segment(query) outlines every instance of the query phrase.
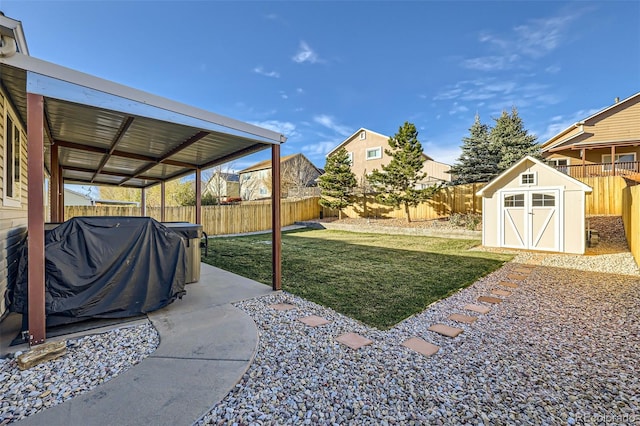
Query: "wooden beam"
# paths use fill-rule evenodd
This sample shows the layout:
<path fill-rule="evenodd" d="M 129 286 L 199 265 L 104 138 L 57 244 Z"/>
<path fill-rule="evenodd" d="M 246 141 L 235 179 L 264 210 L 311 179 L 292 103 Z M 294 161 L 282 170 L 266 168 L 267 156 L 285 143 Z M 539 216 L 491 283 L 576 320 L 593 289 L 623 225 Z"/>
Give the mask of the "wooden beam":
<path fill-rule="evenodd" d="M 73 166 L 65 166 L 64 168 L 65 170 L 81 172 L 86 173 L 92 173 L 95 171 L 92 169 Z M 123 177 L 134 178 L 134 175 L 116 172 L 105 171 L 103 170 L 100 174 L 108 176 Z M 149 180 L 159 182 L 163 180 L 160 178 L 148 176 L 138 176 L 139 179 Z M 92 180 L 87 180 L 87 182 L 93 182 L 93 178 Z"/>
<path fill-rule="evenodd" d="M 168 160 L 169 157 L 177 153 L 191 145 L 195 143 L 209 134 L 208 132 L 201 131 L 191 137 L 173 149 L 164 154 L 159 158 L 157 159 L 157 163 L 155 164 L 149 164 L 140 168 L 134 173 L 134 177 L 138 177 L 139 175 L 144 173 L 154 167 L 159 163 Z M 125 179 L 119 183 L 121 184 L 130 179 Z"/>
<path fill-rule="evenodd" d="M 44 211 L 44 173 L 43 169 L 44 159 L 44 96 L 27 93 L 27 150 L 28 154 L 27 163 L 28 187 L 28 293 L 28 323 L 29 345 L 36 345 L 44 343 L 46 338 L 45 295 Z"/>
<path fill-rule="evenodd" d="M 110 158 L 116 147 L 131 125 L 134 121 L 134 117 L 128 116 L 119 129 L 116 135 L 113 140 L 110 148 L 106 154 L 103 157 L 100 163 L 91 180 L 92 183 L 98 174 L 100 173 Z"/>
<path fill-rule="evenodd" d="M 281 200 L 280 157 L 280 145 L 274 144 L 272 147 L 272 287 L 274 291 L 281 290 L 281 220 L 280 216 L 281 212 L 280 204 Z"/>
<path fill-rule="evenodd" d="M 234 153 L 221 157 L 217 159 L 204 164 L 200 166 L 203 169 L 226 163 L 237 158 L 244 156 L 266 149 L 266 144 L 255 144 Z"/>

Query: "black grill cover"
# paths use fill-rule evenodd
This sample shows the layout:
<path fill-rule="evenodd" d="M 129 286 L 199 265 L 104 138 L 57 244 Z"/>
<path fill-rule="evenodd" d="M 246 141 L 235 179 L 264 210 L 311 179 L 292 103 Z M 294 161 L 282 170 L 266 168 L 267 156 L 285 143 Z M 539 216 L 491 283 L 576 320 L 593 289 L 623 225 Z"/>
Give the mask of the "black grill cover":
<path fill-rule="evenodd" d="M 166 306 L 185 293 L 186 270 L 187 264 L 185 247 L 181 237 L 153 219 L 142 217 L 76 217 L 45 233 L 45 305 L 48 326 L 66 324 L 93 318 L 125 318 L 150 312 Z M 25 247 L 22 255 L 15 289 L 11 293 L 10 310 L 27 315 L 27 252 Z"/>

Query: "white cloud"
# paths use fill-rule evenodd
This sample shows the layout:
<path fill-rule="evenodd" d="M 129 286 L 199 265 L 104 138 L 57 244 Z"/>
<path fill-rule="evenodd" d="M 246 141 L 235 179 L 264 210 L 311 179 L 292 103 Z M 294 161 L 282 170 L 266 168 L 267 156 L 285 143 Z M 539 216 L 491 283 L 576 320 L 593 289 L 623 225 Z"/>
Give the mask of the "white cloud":
<path fill-rule="evenodd" d="M 352 133 L 351 129 L 346 126 L 337 124 L 332 117 L 327 115 L 322 114 L 313 117 L 314 122 L 319 124 L 332 130 L 342 136 L 347 136 Z"/>
<path fill-rule="evenodd" d="M 541 19 L 533 19 L 523 24 L 515 26 L 510 33 L 499 35 L 487 32 L 481 33 L 477 41 L 486 45 L 495 54 L 466 59 L 462 61 L 461 65 L 466 68 L 482 71 L 499 71 L 530 66 L 523 61 L 527 58 L 535 60 L 543 57 L 557 49 L 565 42 L 566 36 L 570 30 L 570 25 L 580 14 L 572 11 Z M 551 66 L 546 71 L 553 73 L 559 71 L 559 67 Z"/>
<path fill-rule="evenodd" d="M 557 65 L 552 65 L 545 68 L 545 72 L 552 74 L 555 74 L 561 71 L 561 67 Z"/>
<path fill-rule="evenodd" d="M 280 133 L 287 137 L 289 139 L 299 135 L 294 124 L 290 122 L 286 122 L 275 120 L 265 120 L 267 121 L 251 122 L 251 124 Z"/>
<path fill-rule="evenodd" d="M 265 19 L 272 20 L 278 20 L 279 18 L 279 16 L 278 15 L 274 13 L 270 13 L 270 14 L 265 15 Z"/>
<path fill-rule="evenodd" d="M 324 156 L 339 144 L 342 141 L 324 141 L 313 144 L 305 145 L 302 149 L 303 153 L 311 155 L 320 155 Z"/>
<path fill-rule="evenodd" d="M 548 125 L 543 132 L 540 132 L 540 136 L 539 138 L 540 142 L 544 142 L 560 132 L 566 129 L 577 122 L 587 118 L 601 110 L 599 109 L 589 109 L 587 110 L 580 110 L 566 117 L 561 115 L 552 117 L 552 123 Z"/>
<path fill-rule="evenodd" d="M 292 58 L 293 61 L 297 63 L 302 63 L 306 62 L 313 63 L 319 62 L 319 58 L 316 52 L 312 50 L 308 44 L 304 41 L 300 41 L 300 46 L 298 51 Z"/>
<path fill-rule="evenodd" d="M 296 91 L 297 94 L 301 95 L 305 93 L 305 91 L 301 88 L 297 88 Z"/>
<path fill-rule="evenodd" d="M 459 105 L 456 101 L 453 106 L 449 112 L 450 115 L 454 115 L 458 113 L 463 113 L 468 111 L 469 110 L 466 106 L 462 105 Z"/>
<path fill-rule="evenodd" d="M 280 97 L 285 100 L 289 98 L 289 96 L 285 93 L 287 92 L 281 91 L 280 92 Z"/>
<path fill-rule="evenodd" d="M 275 78 L 279 78 L 280 74 L 276 71 L 265 71 L 262 66 L 258 66 L 253 69 L 253 72 L 267 77 Z"/>

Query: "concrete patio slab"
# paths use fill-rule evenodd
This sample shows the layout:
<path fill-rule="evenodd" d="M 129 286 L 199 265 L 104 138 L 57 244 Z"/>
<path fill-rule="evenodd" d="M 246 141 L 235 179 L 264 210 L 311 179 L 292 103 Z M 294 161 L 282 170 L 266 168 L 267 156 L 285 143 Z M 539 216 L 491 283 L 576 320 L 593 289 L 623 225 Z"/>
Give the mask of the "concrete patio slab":
<path fill-rule="evenodd" d="M 491 310 L 490 308 L 485 306 L 473 304 L 468 304 L 463 307 L 463 309 L 464 309 L 476 312 L 483 314 L 488 314 Z"/>
<path fill-rule="evenodd" d="M 336 338 L 336 340 L 342 344 L 347 346 L 355 350 L 356 350 L 364 346 L 369 345 L 373 343 L 373 341 L 355 333 L 346 333 Z"/>
<path fill-rule="evenodd" d="M 432 331 L 445 336 L 453 338 L 457 336 L 464 331 L 463 329 L 452 327 L 442 324 L 435 324 L 431 326 L 427 330 Z"/>
<path fill-rule="evenodd" d="M 270 287 L 202 263 L 201 281 L 186 286 L 187 295 L 166 307 L 149 314 L 149 318 L 160 334 L 160 345 L 154 353 L 126 372 L 84 394 L 19 421 L 19 425 L 138 425 L 143 424 L 164 425 L 193 424 L 232 389 L 248 368 L 255 354 L 258 341 L 257 329 L 253 320 L 246 314 L 229 303 L 272 293 Z"/>
<path fill-rule="evenodd" d="M 413 337 L 403 342 L 402 345 L 419 353 L 425 356 L 429 356 L 433 355 L 439 351 L 439 347 L 428 342 L 422 339 L 417 337 Z"/>
<path fill-rule="evenodd" d="M 313 327 L 315 327 L 323 325 L 328 324 L 330 321 L 322 317 L 312 315 L 303 318 L 299 318 L 298 321 L 302 322 L 308 326 Z"/>
<path fill-rule="evenodd" d="M 478 317 L 461 314 L 454 313 L 449 316 L 448 319 L 454 321 L 463 323 L 470 324 L 474 323 L 478 318 Z"/>

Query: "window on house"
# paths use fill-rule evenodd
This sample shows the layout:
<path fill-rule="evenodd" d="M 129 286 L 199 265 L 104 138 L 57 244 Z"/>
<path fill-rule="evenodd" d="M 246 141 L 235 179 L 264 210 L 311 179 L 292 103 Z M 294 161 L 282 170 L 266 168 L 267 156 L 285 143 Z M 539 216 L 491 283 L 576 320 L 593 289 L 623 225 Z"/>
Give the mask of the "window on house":
<path fill-rule="evenodd" d="M 262 186 L 259 190 L 259 194 L 262 195 L 267 195 L 267 189 L 263 187 Z"/>
<path fill-rule="evenodd" d="M 16 125 L 17 121 L 9 114 L 7 114 L 5 126 L 5 165 L 4 188 L 4 205 L 20 207 L 21 154 L 21 147 L 20 128 Z"/>
<path fill-rule="evenodd" d="M 555 196 L 549 194 L 539 193 L 533 193 L 532 196 L 532 207 L 538 207 L 555 206 Z"/>
<path fill-rule="evenodd" d="M 370 148 L 366 150 L 366 158 L 367 160 L 380 159 L 382 156 L 382 151 L 381 147 L 377 147 L 375 148 Z"/>
<path fill-rule="evenodd" d="M 350 165 L 353 165 L 353 154 L 352 152 L 348 152 L 348 157 Z"/>
<path fill-rule="evenodd" d="M 359 136 L 360 140 L 365 140 L 366 138 L 366 133 L 365 131 L 361 131 Z"/>
<path fill-rule="evenodd" d="M 636 160 L 636 153 L 623 153 L 621 154 L 616 154 L 615 157 L 616 168 L 635 170 L 635 165 L 633 164 Z M 611 154 L 606 154 L 602 156 L 603 170 L 607 171 L 611 170 Z"/>
<path fill-rule="evenodd" d="M 520 176 L 520 184 L 523 185 L 535 185 L 536 183 L 536 176 L 535 172 L 530 172 L 532 173 L 522 173 Z"/>
<path fill-rule="evenodd" d="M 515 194 L 517 195 L 507 196 L 504 199 L 504 207 L 524 207 L 524 194 Z"/>

